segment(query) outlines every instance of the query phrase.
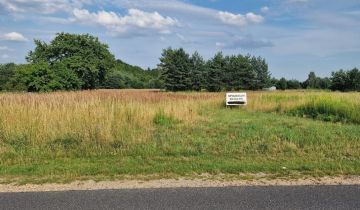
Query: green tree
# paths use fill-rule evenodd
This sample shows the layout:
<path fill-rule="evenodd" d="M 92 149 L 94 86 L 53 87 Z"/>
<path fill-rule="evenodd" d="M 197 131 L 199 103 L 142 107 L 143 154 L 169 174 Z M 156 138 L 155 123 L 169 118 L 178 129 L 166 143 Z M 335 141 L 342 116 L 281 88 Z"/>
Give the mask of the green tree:
<path fill-rule="evenodd" d="M 205 62 L 202 56 L 196 51 L 197 52 L 193 53 L 190 59 L 191 63 L 190 76 L 191 74 L 191 89 L 193 90 L 200 91 L 205 85 Z"/>
<path fill-rule="evenodd" d="M 261 81 L 257 78 L 257 73 L 254 67 L 251 62 L 251 56 L 249 55 L 244 56 L 240 55 L 237 56 L 237 57 L 240 61 L 240 65 L 238 70 L 237 73 L 234 78 L 236 79 L 240 79 L 240 80 L 242 84 L 238 89 L 247 89 L 256 90 L 259 82 Z"/>
<path fill-rule="evenodd" d="M 360 71 L 356 68 L 353 69 L 348 71 L 340 70 L 336 72 L 332 72 L 332 77 L 330 78 L 331 82 L 331 87 L 329 87 L 333 90 L 346 91 L 360 91 Z"/>
<path fill-rule="evenodd" d="M 34 51 L 30 51 L 26 58 L 28 62 L 34 64 L 42 62 L 46 62 L 51 66 L 59 62 L 63 64 L 67 70 L 76 74 L 81 80 L 83 89 L 92 89 L 100 87 L 104 82 L 106 78 L 106 75 L 114 65 L 115 61 L 114 56 L 110 53 L 106 44 L 102 44 L 97 38 L 87 34 L 81 35 L 65 33 L 58 33 L 54 39 L 48 44 L 39 40 L 35 40 L 35 47 Z"/>
<path fill-rule="evenodd" d="M 191 82 L 190 71 L 191 61 L 189 55 L 182 48 L 176 49 L 168 48 L 163 50 L 162 57 L 160 58 L 161 64 L 160 62 L 159 67 L 162 71 L 162 77 L 164 80 L 165 88 L 170 91 L 182 91 L 191 89 Z"/>
<path fill-rule="evenodd" d="M 17 65 L 15 69 L 14 74 L 8 83 L 7 88 L 9 90 L 21 91 L 38 92 L 46 92 L 58 90 L 78 90 L 81 86 L 81 81 L 74 73 L 67 71 L 61 63 L 58 63 L 51 66 L 47 63 L 43 61 L 37 62 L 39 63 L 31 64 Z"/>
<path fill-rule="evenodd" d="M 218 52 L 213 58 L 207 62 L 207 90 L 211 92 L 218 92 L 222 90 L 223 84 L 222 80 L 223 78 L 223 70 L 225 66 L 225 61 L 222 52 Z"/>
<path fill-rule="evenodd" d="M 83 85 L 83 81 L 80 80 L 74 71 L 68 71 L 64 63 L 59 62 L 55 63 L 51 66 L 50 67 L 56 76 L 56 80 L 61 84 L 61 90 L 77 90 L 81 89 L 82 85 Z"/>
<path fill-rule="evenodd" d="M 270 78 L 271 76 L 269 71 L 268 70 L 268 65 L 265 60 L 261 57 L 257 57 L 253 56 L 251 59 L 251 63 L 254 73 L 255 71 L 255 76 L 254 80 L 253 89 L 261 89 L 269 86 L 270 82 Z"/>
<path fill-rule="evenodd" d="M 348 84 L 347 84 L 349 80 L 348 75 L 344 70 L 339 70 L 341 71 L 333 72 L 332 71 L 331 84 L 331 90 L 335 90 L 344 91 L 348 89 Z"/>
<path fill-rule="evenodd" d="M 116 71 L 110 73 L 109 74 L 106 79 L 104 84 L 104 88 L 111 89 L 120 89 L 125 88 L 125 83 L 123 78 L 120 72 Z"/>
<path fill-rule="evenodd" d="M 287 88 L 287 80 L 285 78 L 281 78 L 278 83 L 277 88 L 278 89 L 282 90 L 286 90 Z"/>
<path fill-rule="evenodd" d="M 360 91 L 360 71 L 356 68 L 353 69 L 347 72 L 349 81 L 348 80 L 349 89 L 355 91 Z"/>
<path fill-rule="evenodd" d="M 312 89 L 316 89 L 318 86 L 317 81 L 318 83 L 318 80 L 315 73 L 314 72 L 310 72 L 308 76 L 308 79 L 306 80 L 307 88 Z"/>
<path fill-rule="evenodd" d="M 224 67 L 225 71 L 223 73 L 223 83 L 225 87 L 227 90 L 231 90 L 250 89 L 249 87 L 255 78 L 255 72 L 251 70 L 253 70 L 248 56 L 238 55 L 233 55 L 229 57 L 225 57 Z"/>
<path fill-rule="evenodd" d="M 291 80 L 287 80 L 287 86 L 286 84 L 287 89 L 301 89 L 301 83 L 297 80 L 293 79 Z"/>
<path fill-rule="evenodd" d="M 318 87 L 316 88 L 323 89 L 330 89 L 331 84 L 331 80 L 327 77 L 323 78 L 318 77 L 317 80 Z"/>
<path fill-rule="evenodd" d="M 15 90 L 19 91 L 23 90 L 31 92 L 46 92 L 54 90 L 61 90 L 63 85 L 59 83 L 59 78 L 52 69 L 50 69 L 48 64 L 44 62 L 38 62 L 40 63 L 25 65 L 19 65 L 15 72 L 15 73 L 10 82 L 11 86 L 10 90 Z"/>
<path fill-rule="evenodd" d="M 0 91 L 7 90 L 8 88 L 8 83 L 10 79 L 11 79 L 14 74 L 16 66 L 14 63 L 7 63 L 9 64 L 0 65 Z"/>

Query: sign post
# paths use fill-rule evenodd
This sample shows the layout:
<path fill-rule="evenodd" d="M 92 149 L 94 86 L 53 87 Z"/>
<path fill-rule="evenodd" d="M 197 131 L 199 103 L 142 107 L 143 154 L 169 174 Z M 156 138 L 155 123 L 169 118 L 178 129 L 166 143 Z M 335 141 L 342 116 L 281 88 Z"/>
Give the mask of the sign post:
<path fill-rule="evenodd" d="M 245 93 L 226 93 L 226 106 L 243 106 L 247 105 L 247 94 Z"/>

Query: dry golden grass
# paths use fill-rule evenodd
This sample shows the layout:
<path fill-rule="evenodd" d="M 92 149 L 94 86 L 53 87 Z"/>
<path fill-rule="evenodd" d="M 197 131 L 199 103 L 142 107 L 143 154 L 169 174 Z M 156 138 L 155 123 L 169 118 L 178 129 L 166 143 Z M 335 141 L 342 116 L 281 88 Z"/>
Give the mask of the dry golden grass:
<path fill-rule="evenodd" d="M 0 94 L 0 135 L 1 139 L 25 138 L 32 144 L 42 144 L 52 140 L 70 137 L 80 139 L 84 142 L 108 143 L 117 140 L 137 143 L 148 140 L 154 128 L 154 116 L 160 112 L 179 120 L 190 126 L 202 117 L 199 114 L 201 107 L 222 107 L 225 93 L 171 93 L 147 90 L 98 90 L 96 91 L 64 92 L 36 94 L 32 93 L 8 93 Z M 347 102 L 351 106 L 360 107 L 360 94 L 354 93 L 309 92 L 301 91 L 287 91 L 285 92 L 248 92 L 248 105 L 245 109 L 251 111 L 272 111 L 283 112 L 305 104 L 312 100 L 328 98 Z"/>
<path fill-rule="evenodd" d="M 248 95 L 249 100 L 248 105 L 246 108 L 247 110 L 256 111 L 286 111 L 306 104 L 314 100 L 319 100 L 328 99 L 338 101 L 342 101 L 349 104 L 349 106 L 354 105 L 354 104 L 360 107 L 360 94 L 354 92 L 348 93 L 334 92 L 310 91 L 302 90 L 300 91 L 288 91 L 266 92 L 249 92 Z"/>
<path fill-rule="evenodd" d="M 216 99 L 217 95 L 213 94 L 204 94 L 194 93 L 190 94 L 178 93 L 167 93 L 156 91 L 118 90 L 99 90 L 95 91 L 69 92 L 46 93 L 42 94 L 24 93 L 19 93 L 15 94 L 11 93 L 0 94 L 0 136 L 5 139 L 24 137 L 32 144 L 41 144 L 51 140 L 68 137 L 80 139 L 84 142 L 108 143 L 114 140 L 123 140 L 136 143 L 147 140 L 153 129 L 153 120 L 156 113 L 162 112 L 169 116 L 182 121 L 189 125 L 199 118 L 198 111 L 199 107 L 211 100 Z"/>

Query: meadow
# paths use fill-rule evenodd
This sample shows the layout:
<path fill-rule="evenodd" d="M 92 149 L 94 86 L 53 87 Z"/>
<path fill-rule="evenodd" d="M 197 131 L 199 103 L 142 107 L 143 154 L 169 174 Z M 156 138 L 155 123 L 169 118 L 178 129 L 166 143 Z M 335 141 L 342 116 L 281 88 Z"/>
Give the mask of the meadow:
<path fill-rule="evenodd" d="M 90 91 L 43 93 L 0 93 L 0 181 L 25 183 L 30 182 L 56 182 L 88 179 L 157 178 L 161 177 L 200 176 L 206 174 L 242 178 L 255 178 L 259 173 L 271 177 L 310 177 L 353 175 L 360 175 L 360 93 L 347 93 L 308 91 L 248 92 L 248 106 L 238 108 L 225 108 L 224 103 L 225 93 L 200 93 L 186 92 L 174 93 L 151 90 L 98 90 Z"/>

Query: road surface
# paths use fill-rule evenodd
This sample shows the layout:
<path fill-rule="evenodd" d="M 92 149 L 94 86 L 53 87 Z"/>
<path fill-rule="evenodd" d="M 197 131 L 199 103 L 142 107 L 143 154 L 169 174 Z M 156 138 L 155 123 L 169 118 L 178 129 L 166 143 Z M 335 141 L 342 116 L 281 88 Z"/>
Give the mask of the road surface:
<path fill-rule="evenodd" d="M 324 209 L 328 210 L 333 209 L 360 209 L 360 186 L 291 186 L 285 187 L 279 186 L 271 187 L 235 187 L 213 188 L 185 188 L 151 189 L 105 190 L 87 191 L 42 192 L 18 193 L 0 193 L 0 209 L 167 209 L 264 209 Z"/>

